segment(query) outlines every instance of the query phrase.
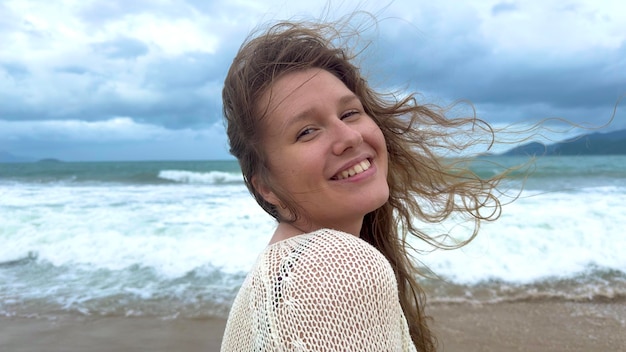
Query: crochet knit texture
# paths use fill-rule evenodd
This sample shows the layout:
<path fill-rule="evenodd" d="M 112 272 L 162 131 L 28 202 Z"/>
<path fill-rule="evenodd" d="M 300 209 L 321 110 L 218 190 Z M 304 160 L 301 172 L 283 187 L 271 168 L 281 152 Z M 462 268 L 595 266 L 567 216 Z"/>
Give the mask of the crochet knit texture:
<path fill-rule="evenodd" d="M 221 352 L 234 351 L 415 351 L 399 301 L 395 275 L 388 261 L 378 250 L 356 236 L 333 230 L 325 229 L 293 237 L 270 245 L 261 255 L 242 285 L 231 309 L 222 343 Z"/>

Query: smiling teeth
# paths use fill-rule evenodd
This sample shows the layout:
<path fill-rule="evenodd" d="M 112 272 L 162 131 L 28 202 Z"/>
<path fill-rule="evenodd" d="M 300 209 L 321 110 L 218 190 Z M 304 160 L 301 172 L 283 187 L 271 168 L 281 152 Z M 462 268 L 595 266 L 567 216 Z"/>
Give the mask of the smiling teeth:
<path fill-rule="evenodd" d="M 337 175 L 337 180 L 340 180 L 348 178 L 357 174 L 359 174 L 367 170 L 371 167 L 371 163 L 367 159 L 357 164 L 351 168 L 343 171 Z"/>

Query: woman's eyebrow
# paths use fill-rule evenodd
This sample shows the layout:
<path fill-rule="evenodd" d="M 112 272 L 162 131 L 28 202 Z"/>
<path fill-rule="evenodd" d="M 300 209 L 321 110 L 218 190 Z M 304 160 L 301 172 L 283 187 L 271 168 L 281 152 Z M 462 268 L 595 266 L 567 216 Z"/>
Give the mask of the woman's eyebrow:
<path fill-rule="evenodd" d="M 308 118 L 312 115 L 313 115 L 316 109 L 315 107 L 311 107 L 298 113 L 292 117 L 289 118 L 284 124 L 282 130 L 283 132 L 287 130 L 293 125 Z"/>
<path fill-rule="evenodd" d="M 345 105 L 354 101 L 355 100 L 360 101 L 359 97 L 352 93 L 351 94 L 347 94 L 341 97 L 339 100 L 340 105 Z"/>
<path fill-rule="evenodd" d="M 297 113 L 297 114 L 290 118 L 284 123 L 282 127 L 281 132 L 287 131 L 291 126 L 308 118 L 315 113 L 316 107 L 311 107 L 302 111 Z M 337 101 L 339 106 L 341 107 L 353 102 L 354 101 L 361 101 L 355 94 L 351 93 L 341 96 Z"/>

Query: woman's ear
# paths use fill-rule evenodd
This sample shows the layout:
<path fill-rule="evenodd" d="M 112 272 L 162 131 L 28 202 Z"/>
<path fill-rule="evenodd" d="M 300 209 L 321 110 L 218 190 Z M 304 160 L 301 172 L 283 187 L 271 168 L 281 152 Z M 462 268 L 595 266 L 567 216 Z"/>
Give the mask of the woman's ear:
<path fill-rule="evenodd" d="M 280 200 L 272 190 L 265 182 L 261 180 L 256 175 L 251 177 L 251 182 L 255 190 L 262 196 L 264 200 L 273 205 L 277 207 L 284 207 Z"/>

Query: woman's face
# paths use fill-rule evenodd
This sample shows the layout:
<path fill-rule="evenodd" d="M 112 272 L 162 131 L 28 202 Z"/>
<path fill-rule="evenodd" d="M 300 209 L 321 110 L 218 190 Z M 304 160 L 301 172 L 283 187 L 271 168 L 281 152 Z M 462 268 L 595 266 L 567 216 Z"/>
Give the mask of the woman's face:
<path fill-rule="evenodd" d="M 308 69 L 287 74 L 276 81 L 260 99 L 259 111 L 264 111 L 262 147 L 267 156 L 272 181 L 288 193 L 296 203 L 300 218 L 294 225 L 305 231 L 312 231 L 321 228 L 333 228 L 358 235 L 364 215 L 380 207 L 387 201 L 389 194 L 387 179 L 387 153 L 385 141 L 381 130 L 365 112 L 359 98 L 331 73 L 321 69 Z M 255 188 L 280 211 L 282 203 L 271 187 L 260 184 L 255 180 Z M 291 214 L 281 214 L 288 218 Z"/>

